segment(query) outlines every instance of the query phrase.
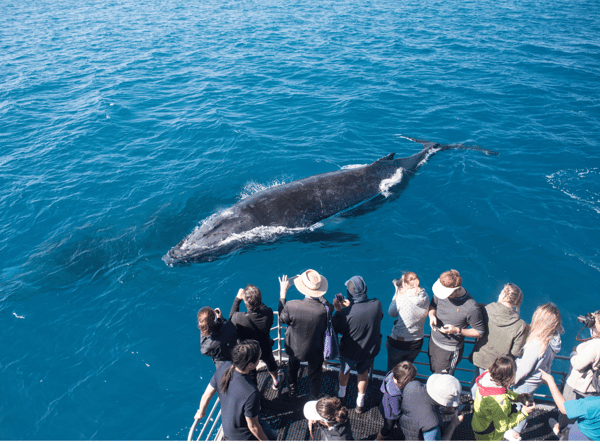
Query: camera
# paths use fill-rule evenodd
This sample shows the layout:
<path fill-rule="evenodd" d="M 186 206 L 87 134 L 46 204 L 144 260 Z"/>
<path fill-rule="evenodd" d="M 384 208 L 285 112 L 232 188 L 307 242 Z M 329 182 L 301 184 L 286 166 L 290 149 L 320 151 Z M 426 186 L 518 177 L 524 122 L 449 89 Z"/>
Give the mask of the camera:
<path fill-rule="evenodd" d="M 395 279 L 394 278 L 393 283 L 397 288 L 402 288 L 403 284 L 402 280 L 400 279 Z"/>
<path fill-rule="evenodd" d="M 343 303 L 344 298 L 342 294 L 343 293 L 337 293 L 335 296 L 335 300 L 339 302 L 339 303 Z"/>
<path fill-rule="evenodd" d="M 577 321 L 584 324 L 586 328 L 590 328 L 594 327 L 596 321 L 596 317 L 593 313 L 589 313 L 585 316 L 581 315 L 577 317 Z"/>

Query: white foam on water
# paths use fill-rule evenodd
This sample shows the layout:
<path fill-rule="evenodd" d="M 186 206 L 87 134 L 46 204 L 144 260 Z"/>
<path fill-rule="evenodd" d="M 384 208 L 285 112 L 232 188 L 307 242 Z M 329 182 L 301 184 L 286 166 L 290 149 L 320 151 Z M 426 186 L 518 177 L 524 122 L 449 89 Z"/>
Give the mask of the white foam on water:
<path fill-rule="evenodd" d="M 382 180 L 380 184 L 380 191 L 383 196 L 387 198 L 391 195 L 390 188 L 397 184 L 401 182 L 404 173 L 404 169 L 400 167 L 391 177 Z"/>
<path fill-rule="evenodd" d="M 14 311 L 13 314 L 16 318 L 22 319 L 26 319 L 24 318 L 26 317 L 22 316 L 17 315 Z"/>
<path fill-rule="evenodd" d="M 576 169 L 560 170 L 550 175 L 546 176 L 548 183 L 555 189 L 560 191 L 572 199 L 577 201 L 600 214 L 600 177 L 600 168 L 593 168 L 591 169 Z"/>

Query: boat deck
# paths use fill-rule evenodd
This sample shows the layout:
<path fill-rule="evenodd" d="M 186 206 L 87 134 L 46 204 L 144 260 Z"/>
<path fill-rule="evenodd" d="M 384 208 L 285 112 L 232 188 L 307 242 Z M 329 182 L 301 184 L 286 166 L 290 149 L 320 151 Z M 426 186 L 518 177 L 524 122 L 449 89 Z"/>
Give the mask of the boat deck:
<path fill-rule="evenodd" d="M 288 440 L 297 441 L 310 440 L 310 435 L 307 423 L 303 414 L 303 406 L 308 400 L 308 381 L 306 376 L 307 366 L 303 366 L 300 371 L 298 389 L 299 397 L 289 397 L 287 385 L 278 393 L 271 388 L 272 381 L 265 369 L 260 369 L 258 376 L 258 385 L 262 395 L 260 418 L 269 423 L 278 436 L 278 440 Z M 382 418 L 378 409 L 382 396 L 380 389 L 381 382 L 383 375 L 374 373 L 373 377 L 367 391 L 366 404 L 369 409 L 365 414 L 359 414 L 354 411 L 357 393 L 356 374 L 351 375 L 347 391 L 346 402 L 349 412 L 351 427 L 355 440 L 374 440 L 383 424 Z M 522 440 L 558 440 L 548 426 L 548 419 L 552 417 L 557 418 L 559 412 L 551 405 L 538 404 L 539 406 L 531 416 L 526 428 L 522 435 Z M 329 367 L 323 371 L 321 394 L 335 395 L 337 391 L 337 369 Z M 475 440 L 470 424 L 472 415 L 468 413 L 453 435 L 452 440 Z M 392 440 L 403 440 L 404 436 L 399 428 L 395 428 L 387 439 Z M 470 399 L 470 395 L 464 394 L 464 400 Z M 284 364 L 281 369 L 285 373 L 286 368 Z M 320 438 L 316 434 L 315 441 Z"/>

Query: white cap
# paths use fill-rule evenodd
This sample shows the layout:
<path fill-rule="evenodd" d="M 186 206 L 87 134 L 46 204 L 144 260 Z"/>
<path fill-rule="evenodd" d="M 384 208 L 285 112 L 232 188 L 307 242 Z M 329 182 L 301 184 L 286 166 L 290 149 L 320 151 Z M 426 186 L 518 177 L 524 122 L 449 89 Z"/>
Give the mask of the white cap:
<path fill-rule="evenodd" d="M 317 411 L 316 407 L 318 401 L 310 401 L 305 404 L 305 405 L 303 410 L 305 418 L 310 421 L 322 421 L 327 423 L 328 421 L 321 416 Z"/>
<path fill-rule="evenodd" d="M 439 279 L 435 282 L 435 283 L 432 288 L 434 295 L 439 299 L 446 299 L 456 290 L 462 287 L 456 287 L 452 288 L 446 287 L 441 283 Z"/>

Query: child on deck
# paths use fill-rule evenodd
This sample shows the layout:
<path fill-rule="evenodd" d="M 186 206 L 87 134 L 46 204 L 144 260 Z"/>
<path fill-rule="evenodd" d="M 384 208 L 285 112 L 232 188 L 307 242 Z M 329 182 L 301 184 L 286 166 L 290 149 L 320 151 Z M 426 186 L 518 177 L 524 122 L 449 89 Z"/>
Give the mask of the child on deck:
<path fill-rule="evenodd" d="M 474 406 L 472 425 L 476 440 L 491 440 L 502 441 L 505 432 L 513 427 L 526 418 L 534 410 L 534 404 L 524 406 L 521 411 L 516 410 L 511 401 L 518 399 L 525 403 L 524 395 L 520 395 L 507 389 L 515 382 L 516 366 L 514 359 L 510 356 L 506 355 L 497 358 L 492 364 L 489 369 L 480 375 L 476 380 L 477 391 Z"/>
<path fill-rule="evenodd" d="M 397 364 L 386 376 L 382 384 L 380 389 L 383 394 L 382 401 L 379 408 L 384 420 L 384 424 L 380 432 L 378 433 L 377 440 L 383 440 L 389 435 L 394 426 L 398 424 L 401 415 L 402 395 L 402 389 L 411 381 L 416 377 L 417 372 L 415 366 L 410 362 L 404 361 Z"/>

